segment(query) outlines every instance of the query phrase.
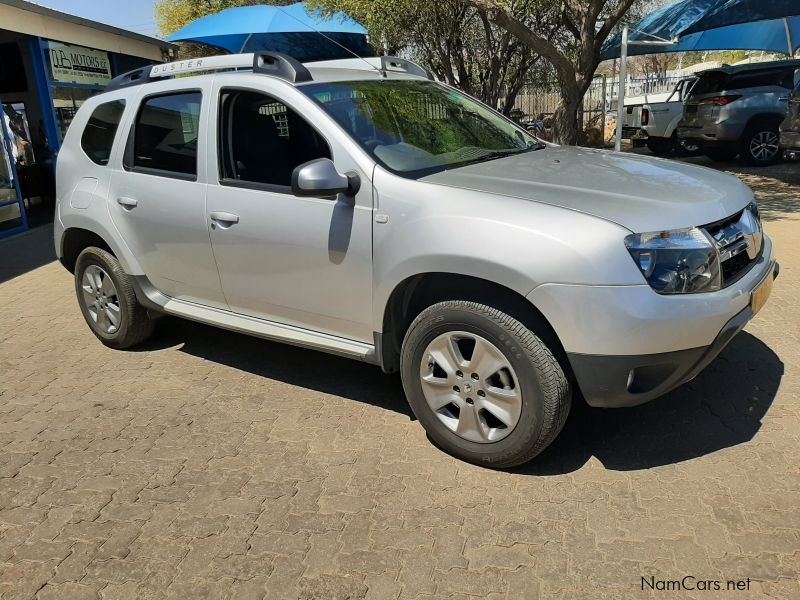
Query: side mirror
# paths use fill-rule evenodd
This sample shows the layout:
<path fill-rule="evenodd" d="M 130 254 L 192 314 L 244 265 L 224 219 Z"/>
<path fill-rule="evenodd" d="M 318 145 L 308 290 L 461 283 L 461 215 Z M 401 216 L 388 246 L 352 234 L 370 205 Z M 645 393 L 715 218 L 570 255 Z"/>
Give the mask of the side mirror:
<path fill-rule="evenodd" d="M 300 197 L 334 197 L 341 193 L 354 196 L 360 188 L 360 177 L 355 173 L 341 174 L 337 170 L 333 162 L 326 158 L 320 158 L 300 165 L 293 170 L 291 188 L 294 195 Z"/>
<path fill-rule="evenodd" d="M 797 87 L 800 82 L 800 69 L 796 69 L 794 72 L 793 79 L 793 83 L 794 87 Z"/>

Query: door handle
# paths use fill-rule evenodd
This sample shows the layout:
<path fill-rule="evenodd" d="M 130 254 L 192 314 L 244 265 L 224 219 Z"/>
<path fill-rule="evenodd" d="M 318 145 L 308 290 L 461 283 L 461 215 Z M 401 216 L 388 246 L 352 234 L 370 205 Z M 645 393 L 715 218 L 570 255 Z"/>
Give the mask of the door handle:
<path fill-rule="evenodd" d="M 778 98 L 779 102 L 786 102 L 790 99 L 787 97 L 780 97 Z"/>
<path fill-rule="evenodd" d="M 217 222 L 222 226 L 228 227 L 239 222 L 239 216 L 235 214 L 222 211 L 214 211 L 209 214 L 209 216 L 212 221 L 212 228 Z"/>
<path fill-rule="evenodd" d="M 138 200 L 128 197 L 117 197 L 117 203 L 127 210 L 130 210 L 138 206 Z"/>

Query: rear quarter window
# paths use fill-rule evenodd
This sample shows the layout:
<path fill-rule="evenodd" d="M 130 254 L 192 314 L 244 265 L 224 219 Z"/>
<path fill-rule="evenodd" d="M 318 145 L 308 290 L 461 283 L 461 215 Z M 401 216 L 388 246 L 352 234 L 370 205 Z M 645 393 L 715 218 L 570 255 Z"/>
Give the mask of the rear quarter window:
<path fill-rule="evenodd" d="M 109 160 L 115 136 L 125 108 L 125 100 L 117 100 L 101 104 L 95 108 L 84 129 L 81 139 L 81 146 L 85 154 L 94 162 L 99 165 L 107 165 Z"/>
<path fill-rule="evenodd" d="M 771 70 L 748 71 L 736 74 L 731 77 L 727 87 L 730 89 L 743 89 L 770 86 L 779 86 L 786 87 L 786 69 L 769 69 Z"/>

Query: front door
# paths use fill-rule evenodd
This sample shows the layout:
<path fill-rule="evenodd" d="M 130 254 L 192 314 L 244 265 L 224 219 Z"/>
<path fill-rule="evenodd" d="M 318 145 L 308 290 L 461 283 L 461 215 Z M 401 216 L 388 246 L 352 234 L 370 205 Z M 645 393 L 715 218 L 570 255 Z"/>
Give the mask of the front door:
<path fill-rule="evenodd" d="M 295 90 L 284 90 L 265 76 L 254 76 L 252 90 L 228 89 L 217 82 L 213 99 L 219 104 L 218 124 L 211 135 L 221 132 L 226 143 L 209 145 L 220 152 L 211 156 L 207 171 L 220 173 L 218 181 L 209 180 L 207 205 L 212 244 L 226 300 L 235 312 L 363 342 L 372 343 L 372 187 L 365 173 L 360 171 L 363 184 L 356 198 L 297 198 L 290 191 L 291 174 L 296 166 L 320 157 L 332 158 L 340 172 L 360 169 L 334 139 L 338 133 L 314 104 Z"/>
<path fill-rule="evenodd" d="M 205 162 L 197 160 L 205 150 L 204 121 L 208 103 L 204 89 L 189 88 L 144 96 L 135 112 L 123 159 L 123 167 L 112 175 L 109 203 L 112 219 L 153 285 L 161 292 L 171 297 L 222 308 L 227 308 L 222 292 L 209 238 L 206 216 Z"/>
<path fill-rule="evenodd" d="M 22 202 L 16 170 L 16 158 L 17 152 L 16 141 L 11 130 L 10 122 L 3 109 L 2 99 L 0 99 L 0 237 L 25 229 L 27 225 L 25 210 Z"/>

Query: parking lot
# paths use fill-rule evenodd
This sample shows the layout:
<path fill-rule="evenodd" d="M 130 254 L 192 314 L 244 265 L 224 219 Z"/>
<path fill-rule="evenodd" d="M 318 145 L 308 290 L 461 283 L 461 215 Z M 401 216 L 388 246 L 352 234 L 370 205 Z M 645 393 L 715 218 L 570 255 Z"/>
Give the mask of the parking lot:
<path fill-rule="evenodd" d="M 495 472 L 456 461 L 433 447 L 405 403 L 399 379 L 367 365 L 166 318 L 156 338 L 138 352 L 115 352 L 95 340 L 80 315 L 70 275 L 52 259 L 47 227 L 0 243 L 0 598 L 376 598 L 642 598 L 660 594 L 643 582 L 718 580 L 723 591 L 660 592 L 661 597 L 798 599 L 800 590 L 800 162 L 757 170 L 734 163 L 722 165 L 755 189 L 782 269 L 767 307 L 698 379 L 641 408 L 607 411 L 576 405 L 561 437 L 537 460 L 512 472 Z M 724 591 L 728 581 L 742 582 L 739 592 Z"/>

